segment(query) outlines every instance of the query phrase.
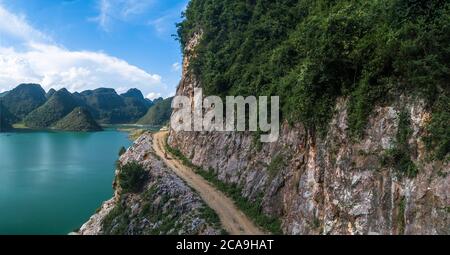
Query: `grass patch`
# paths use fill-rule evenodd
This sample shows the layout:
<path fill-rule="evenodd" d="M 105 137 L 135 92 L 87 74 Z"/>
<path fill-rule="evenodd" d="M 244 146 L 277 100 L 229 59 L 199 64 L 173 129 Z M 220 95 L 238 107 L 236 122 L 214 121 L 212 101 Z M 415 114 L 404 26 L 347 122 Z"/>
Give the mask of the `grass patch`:
<path fill-rule="evenodd" d="M 145 218 L 149 221 L 154 223 L 158 225 L 151 229 L 147 234 L 153 235 L 168 234 L 177 234 L 172 232 L 178 228 L 177 221 L 178 216 L 173 206 L 167 206 L 165 212 L 163 209 L 166 204 L 170 202 L 170 197 L 167 195 L 158 193 L 159 188 L 158 185 L 154 185 L 143 194 L 144 201 L 148 201 L 142 205 L 142 209 L 139 218 Z M 158 204 L 153 203 L 158 197 L 162 197 L 161 198 Z"/>
<path fill-rule="evenodd" d="M 127 229 L 130 222 L 128 210 L 120 203 L 115 206 L 107 216 L 102 220 L 103 232 L 108 235 L 121 235 L 125 234 Z"/>
<path fill-rule="evenodd" d="M 425 144 L 428 150 L 432 151 L 432 155 L 433 159 L 449 161 L 450 143 L 450 110 L 450 97 L 444 94 L 445 95 L 441 95 L 435 104 L 433 111 L 432 118 L 427 128 L 428 135 L 424 139 Z"/>
<path fill-rule="evenodd" d="M 258 131 L 253 133 L 252 147 L 258 152 L 262 151 L 263 145 L 261 141 L 261 132 L 259 129 Z"/>
<path fill-rule="evenodd" d="M 135 129 L 131 131 L 129 135 L 130 140 L 135 141 L 142 135 L 147 132 L 146 130 L 142 129 Z"/>
<path fill-rule="evenodd" d="M 200 214 L 201 218 L 205 219 L 206 221 L 214 227 L 217 228 L 221 228 L 222 225 L 219 217 L 215 211 L 206 205 L 200 209 Z"/>
<path fill-rule="evenodd" d="M 279 172 L 282 168 L 286 166 L 286 164 L 283 155 L 279 154 L 275 156 L 270 163 L 267 169 L 269 173 L 270 178 L 274 178 Z"/>
<path fill-rule="evenodd" d="M 239 208 L 251 219 L 258 225 L 264 229 L 271 232 L 273 234 L 282 234 L 281 226 L 281 222 L 279 219 L 265 215 L 262 210 L 262 196 L 260 195 L 255 201 L 251 201 L 241 195 L 242 193 L 242 188 L 234 184 L 229 184 L 221 181 L 215 173 L 213 169 L 205 170 L 200 167 L 196 166 L 178 150 L 171 147 L 166 143 L 166 150 L 176 157 L 181 160 L 184 165 L 191 168 L 198 174 L 232 199 Z"/>
<path fill-rule="evenodd" d="M 30 129 L 23 123 L 16 123 L 11 126 L 15 129 Z"/>
<path fill-rule="evenodd" d="M 403 197 L 400 202 L 399 205 L 397 218 L 398 234 L 403 235 L 405 231 L 406 220 L 405 219 L 405 215 L 406 199 Z"/>

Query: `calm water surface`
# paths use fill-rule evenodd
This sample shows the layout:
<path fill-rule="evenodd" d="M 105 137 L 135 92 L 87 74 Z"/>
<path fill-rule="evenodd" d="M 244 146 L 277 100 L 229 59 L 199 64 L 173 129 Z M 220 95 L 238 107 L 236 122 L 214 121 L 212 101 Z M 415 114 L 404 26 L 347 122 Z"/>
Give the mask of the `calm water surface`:
<path fill-rule="evenodd" d="M 118 158 L 118 152 L 121 146 L 128 147 L 131 143 L 127 133 L 112 130 L 102 132 L 92 133 L 46 132 L 0 133 L 0 234 L 66 234 L 81 226 L 95 211 L 104 201 L 112 197 L 112 183 L 114 176 L 114 168 L 115 162 Z"/>

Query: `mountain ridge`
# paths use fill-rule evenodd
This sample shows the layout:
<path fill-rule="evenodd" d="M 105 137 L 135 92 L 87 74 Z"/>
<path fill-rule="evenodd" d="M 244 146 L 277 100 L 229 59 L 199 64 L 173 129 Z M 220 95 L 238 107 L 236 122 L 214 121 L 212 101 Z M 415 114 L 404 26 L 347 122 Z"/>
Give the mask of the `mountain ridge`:
<path fill-rule="evenodd" d="M 15 116 L 20 119 L 24 117 L 38 107 L 45 103 L 46 99 L 46 94 L 40 85 L 36 84 L 20 84 L 12 90 L 7 92 L 2 98 L 3 105 Z"/>
<path fill-rule="evenodd" d="M 57 91 L 52 88 L 46 93 L 39 84 L 21 84 L 10 91 L 3 92 L 0 97 L 3 104 L 4 109 L 11 113 L 8 119 L 8 125 L 18 122 L 23 121 L 27 127 L 36 129 L 46 128 L 50 128 L 67 115 L 77 107 L 84 107 L 95 120 L 95 121 L 104 124 L 120 124 L 135 123 L 144 116 L 155 103 L 151 100 L 145 98 L 140 90 L 133 88 L 120 95 L 112 88 L 100 88 L 72 93 L 64 88 Z M 7 122 L 3 121 L 5 128 Z M 158 103 L 159 99 L 154 101 Z"/>

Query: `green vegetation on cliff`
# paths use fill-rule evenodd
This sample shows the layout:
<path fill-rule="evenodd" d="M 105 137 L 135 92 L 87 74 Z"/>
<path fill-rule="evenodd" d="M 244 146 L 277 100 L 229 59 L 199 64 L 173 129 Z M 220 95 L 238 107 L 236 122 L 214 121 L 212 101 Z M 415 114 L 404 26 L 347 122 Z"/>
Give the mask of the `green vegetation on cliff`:
<path fill-rule="evenodd" d="M 349 97 L 349 129 L 355 137 L 361 137 L 369 116 L 375 105 L 385 103 L 401 94 L 407 94 L 425 99 L 434 116 L 430 125 L 429 145 L 435 149 L 438 157 L 449 153 L 449 129 L 445 128 L 449 122 L 449 108 L 439 103 L 450 95 L 449 83 L 450 67 L 450 2 L 443 0 L 420 1 L 414 0 L 335 1 L 317 0 L 257 0 L 251 1 L 229 0 L 192 0 L 187 8 L 184 21 L 178 25 L 179 38 L 183 47 L 195 33 L 202 33 L 202 39 L 196 50 L 197 57 L 191 61 L 190 67 L 200 80 L 206 95 L 280 95 L 282 107 L 282 117 L 292 123 L 301 121 L 311 130 L 324 135 L 327 131 L 328 123 L 333 113 L 336 97 Z"/>
<path fill-rule="evenodd" d="M 57 122 L 53 127 L 58 130 L 71 131 L 81 131 L 85 132 L 90 131 L 103 131 L 102 127 L 95 121 L 89 111 L 82 107 L 76 107 L 73 111 Z"/>
<path fill-rule="evenodd" d="M 450 145 L 450 94 L 448 95 L 443 94 L 439 98 L 434 105 L 432 118 L 429 125 L 427 129 L 428 133 L 424 140 L 426 145 L 429 150 L 434 150 L 433 157 L 440 160 L 449 159 Z"/>
<path fill-rule="evenodd" d="M 399 116 L 399 122 L 397 134 L 395 143 L 393 148 L 387 151 L 383 158 L 383 163 L 386 165 L 394 168 L 400 176 L 406 176 L 412 178 L 416 177 L 418 173 L 418 168 L 414 163 L 411 158 L 411 149 L 409 144 L 409 140 L 412 134 L 410 119 L 409 113 L 402 111 Z"/>

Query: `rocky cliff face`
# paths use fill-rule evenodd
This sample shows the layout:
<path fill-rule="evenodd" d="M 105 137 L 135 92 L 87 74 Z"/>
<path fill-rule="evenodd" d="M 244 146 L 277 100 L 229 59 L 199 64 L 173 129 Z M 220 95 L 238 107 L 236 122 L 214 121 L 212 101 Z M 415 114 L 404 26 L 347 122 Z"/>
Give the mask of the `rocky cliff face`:
<path fill-rule="evenodd" d="M 104 203 L 97 213 L 91 217 L 89 221 L 80 228 L 79 234 L 86 235 L 119 234 L 137 235 L 156 234 L 170 234 L 193 235 L 199 234 L 212 235 L 221 233 L 220 223 L 214 213 L 203 203 L 198 194 L 193 191 L 165 165 L 155 153 L 152 147 L 152 136 L 149 132 L 139 138 L 127 152 L 120 157 L 120 164 L 124 165 L 130 162 L 139 162 L 147 172 L 148 177 L 142 191 L 137 193 L 124 193 L 115 182 L 115 197 Z"/>
<path fill-rule="evenodd" d="M 220 180 L 242 187 L 242 196 L 253 200 L 262 195 L 264 213 L 281 218 L 283 232 L 287 234 L 450 234 L 450 167 L 448 162 L 430 160 L 421 138 L 425 135 L 425 127 L 430 116 L 423 103 L 417 100 L 400 95 L 397 101 L 390 105 L 377 107 L 371 116 L 363 138 L 356 140 L 350 136 L 347 126 L 347 100 L 343 97 L 336 102 L 335 113 L 330 125 L 328 134 L 322 138 L 310 132 L 300 123 L 293 126 L 283 123 L 279 141 L 268 144 L 258 144 L 251 133 L 232 133 L 176 132 L 171 130 L 168 144 L 178 149 L 196 165 L 216 172 Z M 411 125 L 411 134 L 407 142 L 411 150 L 411 160 L 417 168 L 418 174 L 414 177 L 403 176 L 395 167 L 383 163 L 385 155 L 395 146 L 399 125 L 399 116 L 402 111 L 407 111 Z M 190 72 L 189 67 L 199 36 L 195 36 L 186 46 L 182 80 L 177 91 L 177 95 L 193 96 L 193 89 L 201 86 L 201 82 Z"/>

